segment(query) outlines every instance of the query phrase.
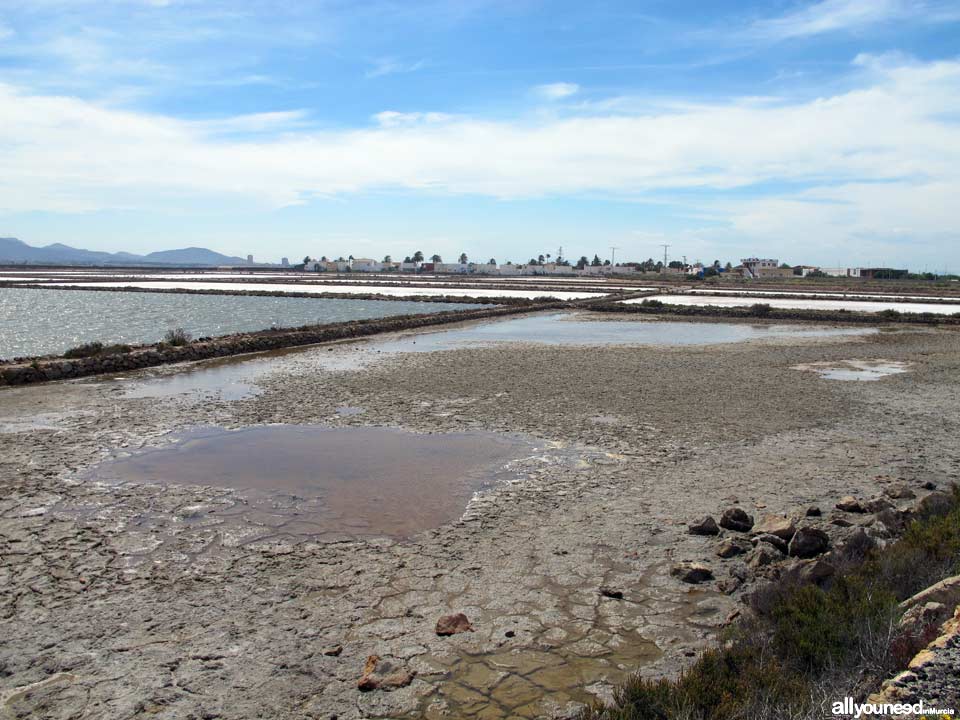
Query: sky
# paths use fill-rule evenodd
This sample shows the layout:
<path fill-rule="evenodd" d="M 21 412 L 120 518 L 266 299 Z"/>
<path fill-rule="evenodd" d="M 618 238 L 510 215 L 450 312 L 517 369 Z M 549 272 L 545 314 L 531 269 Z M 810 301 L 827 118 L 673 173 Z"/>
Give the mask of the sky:
<path fill-rule="evenodd" d="M 540 254 L 585 255 L 639 260 L 664 257 L 711 262 L 758 256 L 821 266 L 896 266 L 919 270 L 960 272 L 960 2 L 937 0 L 649 0 L 581 2 L 522 0 L 0 0 L 0 233 L 36 245 L 59 242 L 94 250 L 144 252 L 196 245 L 264 261 L 346 255 L 401 258 L 414 252 L 518 262 Z"/>

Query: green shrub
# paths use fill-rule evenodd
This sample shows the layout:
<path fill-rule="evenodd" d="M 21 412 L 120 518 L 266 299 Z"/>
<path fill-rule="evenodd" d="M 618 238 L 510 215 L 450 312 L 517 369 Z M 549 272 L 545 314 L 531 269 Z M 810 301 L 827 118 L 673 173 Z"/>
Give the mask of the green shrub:
<path fill-rule="evenodd" d="M 192 336 L 189 332 L 182 328 L 176 328 L 166 331 L 164 338 L 164 343 L 171 346 L 183 346 L 192 342 Z"/>
<path fill-rule="evenodd" d="M 664 304 L 662 301 L 650 298 L 646 298 L 641 302 L 641 306 L 651 308 L 662 308 Z"/>
<path fill-rule="evenodd" d="M 756 303 L 749 307 L 752 315 L 763 317 L 769 315 L 772 309 L 770 305 L 765 303 Z"/>
<path fill-rule="evenodd" d="M 65 358 L 81 358 L 94 356 L 99 354 L 103 348 L 103 344 L 99 342 L 95 341 L 89 343 L 83 344 L 69 349 L 63 354 Z"/>
<path fill-rule="evenodd" d="M 879 312 L 878 315 L 881 319 L 894 320 L 901 318 L 901 314 L 898 310 L 892 309 L 886 309 Z"/>
<path fill-rule="evenodd" d="M 95 341 L 69 349 L 64 353 L 64 357 L 72 359 L 99 356 L 103 355 L 124 354 L 129 353 L 133 350 L 129 345 L 123 344 L 113 344 L 105 347 L 101 342 Z"/>

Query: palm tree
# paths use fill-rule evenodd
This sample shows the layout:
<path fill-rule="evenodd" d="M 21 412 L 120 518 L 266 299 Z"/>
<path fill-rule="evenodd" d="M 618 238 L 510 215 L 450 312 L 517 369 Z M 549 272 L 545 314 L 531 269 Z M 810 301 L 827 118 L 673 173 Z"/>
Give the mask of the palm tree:
<path fill-rule="evenodd" d="M 494 258 L 490 258 L 488 261 L 488 264 L 492 265 L 496 265 L 497 264 L 495 259 Z"/>
<path fill-rule="evenodd" d="M 459 257 L 459 263 L 462 264 L 466 264 L 468 261 L 468 257 L 466 253 L 462 253 Z"/>
<path fill-rule="evenodd" d="M 442 259 L 440 255 L 439 254 L 435 254 L 431 256 L 431 262 L 436 263 L 441 263 Z"/>
<path fill-rule="evenodd" d="M 413 257 L 413 262 L 423 262 L 424 258 L 424 255 L 422 251 L 418 250 L 419 251 L 416 251 Z"/>
<path fill-rule="evenodd" d="M 305 256 L 303 260 L 303 264 L 305 265 L 311 262 L 311 258 L 308 254 L 307 256 Z"/>
<path fill-rule="evenodd" d="M 392 258 L 389 254 L 384 256 L 383 261 L 384 264 L 389 264 L 392 262 Z"/>

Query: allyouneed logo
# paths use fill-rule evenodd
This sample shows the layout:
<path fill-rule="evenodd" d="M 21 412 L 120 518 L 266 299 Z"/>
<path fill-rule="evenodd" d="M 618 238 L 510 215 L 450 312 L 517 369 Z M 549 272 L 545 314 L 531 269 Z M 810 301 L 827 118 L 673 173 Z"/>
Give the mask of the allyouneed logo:
<path fill-rule="evenodd" d="M 954 709 L 927 707 L 923 701 L 915 703 L 856 703 L 850 696 L 841 701 L 834 702 L 832 708 L 833 715 L 840 716 L 851 716 L 855 718 L 860 718 L 864 716 L 910 716 L 918 720 L 954 720 Z"/>

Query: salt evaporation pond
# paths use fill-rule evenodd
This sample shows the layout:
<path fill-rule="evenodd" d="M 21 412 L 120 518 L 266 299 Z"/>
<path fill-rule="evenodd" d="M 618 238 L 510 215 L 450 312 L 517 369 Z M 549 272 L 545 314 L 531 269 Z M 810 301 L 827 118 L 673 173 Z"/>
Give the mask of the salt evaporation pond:
<path fill-rule="evenodd" d="M 58 353 L 87 342 L 139 344 L 160 341 L 167 330 L 182 327 L 196 337 L 262 330 L 272 327 L 290 327 L 412 314 L 426 314 L 449 310 L 462 310 L 482 307 L 477 304 L 366 300 L 128 292 L 48 290 L 0 288 L 0 359 Z"/>
<path fill-rule="evenodd" d="M 646 300 L 656 300 L 668 305 L 734 307 L 747 307 L 759 302 L 780 309 L 800 309 L 833 311 L 844 310 L 854 312 L 875 313 L 887 310 L 893 310 L 904 313 L 930 313 L 944 315 L 960 314 L 960 304 L 923 303 L 919 302 L 888 302 L 845 300 L 793 299 L 758 297 L 739 297 L 696 295 L 674 295 L 670 294 L 626 300 L 620 301 L 626 304 L 639 304 Z"/>
<path fill-rule="evenodd" d="M 509 466 L 510 460 L 530 455 L 535 446 L 519 438 L 491 433 L 420 434 L 389 428 L 365 427 L 337 428 L 309 425 L 270 425 L 231 430 L 207 426 L 174 436 L 170 444 L 107 461 L 82 474 L 79 479 L 114 484 L 148 484 L 229 488 L 238 492 L 229 506 L 218 505 L 212 514 L 221 520 L 235 519 L 260 528 L 254 535 L 259 540 L 275 535 L 339 536 L 343 535 L 407 537 L 459 519 L 476 492 L 515 477 Z M 203 520 L 210 513 L 200 510 L 194 520 Z"/>
<path fill-rule="evenodd" d="M 494 298 L 505 297 L 532 299 L 543 297 L 565 300 L 602 297 L 604 292 L 594 292 L 510 289 L 491 289 L 479 287 L 462 288 L 450 287 L 416 287 L 389 285 L 380 286 L 372 284 L 363 286 L 310 283 L 301 284 L 244 282 L 224 283 L 193 281 L 122 281 L 114 282 L 97 282 L 96 287 L 119 288 L 129 287 L 159 290 L 186 290 L 253 291 L 279 293 L 299 293 L 378 294 L 396 297 L 431 296 L 474 297 Z M 52 287 L 73 287 L 89 283 L 48 283 Z"/>

